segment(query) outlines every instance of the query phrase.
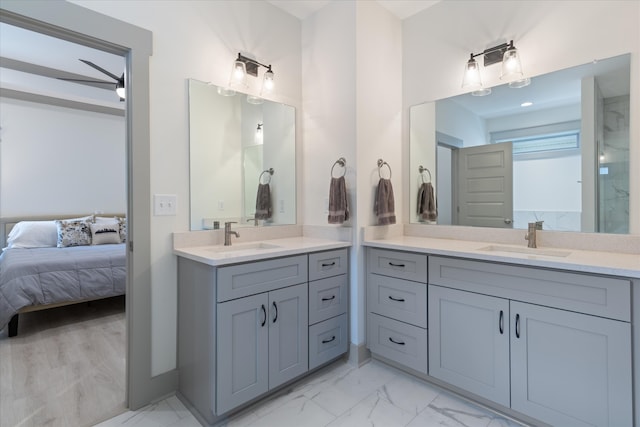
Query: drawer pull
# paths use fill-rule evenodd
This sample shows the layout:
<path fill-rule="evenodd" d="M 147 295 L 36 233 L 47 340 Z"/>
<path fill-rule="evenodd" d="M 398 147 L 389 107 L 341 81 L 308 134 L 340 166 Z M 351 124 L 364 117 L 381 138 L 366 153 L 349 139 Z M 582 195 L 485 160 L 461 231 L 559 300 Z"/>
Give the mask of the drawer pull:
<path fill-rule="evenodd" d="M 396 341 L 391 337 L 389 337 L 389 341 L 390 341 L 395 344 L 400 345 L 405 345 L 405 342 L 397 341 Z"/>
<path fill-rule="evenodd" d="M 261 306 L 261 308 L 263 312 L 263 321 L 261 323 L 261 327 L 264 327 L 266 323 L 267 317 L 266 309 L 263 303 Z"/>
<path fill-rule="evenodd" d="M 394 301 L 399 302 L 405 302 L 405 299 L 403 298 L 395 298 L 392 296 L 388 296 L 388 298 Z"/>
<path fill-rule="evenodd" d="M 334 336 L 333 335 L 330 339 L 326 340 L 322 340 L 322 344 L 325 344 L 333 341 L 337 338 Z"/>
<path fill-rule="evenodd" d="M 517 339 L 518 338 L 520 338 L 520 318 L 519 314 L 516 314 L 515 323 L 516 321 L 516 326 L 515 331 Z"/>
<path fill-rule="evenodd" d="M 335 299 L 335 295 L 330 296 L 332 297 L 326 298 L 322 298 L 322 301 L 329 301 Z"/>
<path fill-rule="evenodd" d="M 500 334 L 503 334 L 504 332 L 504 314 L 503 310 L 500 310 L 499 323 L 499 330 Z"/>
<path fill-rule="evenodd" d="M 397 264 L 390 262 L 388 262 L 389 265 L 393 267 L 400 267 L 404 268 L 405 266 L 405 264 Z"/>
<path fill-rule="evenodd" d="M 273 321 L 274 324 L 277 320 L 278 316 L 278 310 L 275 300 L 273 303 L 273 306 L 275 310 L 275 315 Z"/>
<path fill-rule="evenodd" d="M 322 267 L 327 267 L 334 266 L 336 264 L 334 260 L 333 262 L 329 263 L 321 263 Z"/>

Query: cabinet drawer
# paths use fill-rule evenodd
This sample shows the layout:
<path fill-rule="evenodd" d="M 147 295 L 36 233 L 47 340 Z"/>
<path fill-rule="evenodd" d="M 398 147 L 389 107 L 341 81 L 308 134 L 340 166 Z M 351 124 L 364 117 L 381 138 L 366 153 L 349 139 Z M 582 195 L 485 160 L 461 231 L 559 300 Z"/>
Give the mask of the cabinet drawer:
<path fill-rule="evenodd" d="M 368 271 L 374 273 L 409 280 L 425 283 L 427 282 L 427 255 L 378 249 L 373 248 L 368 250 Z"/>
<path fill-rule="evenodd" d="M 348 287 L 346 274 L 312 282 L 309 283 L 309 324 L 314 324 L 336 316 L 341 314 L 346 313 L 348 301 L 347 294 Z"/>
<path fill-rule="evenodd" d="M 217 301 L 221 302 L 247 296 L 301 283 L 307 282 L 307 255 L 296 256 L 255 262 L 224 267 L 219 268 L 217 272 Z"/>
<path fill-rule="evenodd" d="M 368 311 L 408 323 L 423 328 L 427 328 L 427 284 L 420 283 L 373 274 L 368 274 L 367 279 Z"/>
<path fill-rule="evenodd" d="M 427 374 L 427 355 L 428 351 L 427 340 L 427 330 L 413 326 L 408 324 L 370 313 L 368 316 L 368 347 L 372 352 L 423 373 Z"/>
<path fill-rule="evenodd" d="M 339 356 L 347 351 L 348 342 L 347 329 L 347 318 L 346 313 L 309 327 L 309 369 L 312 369 Z"/>
<path fill-rule="evenodd" d="M 429 260 L 429 283 L 489 295 L 594 315 L 630 322 L 630 280 L 568 272 L 466 260 L 431 256 Z"/>
<path fill-rule="evenodd" d="M 337 250 L 309 254 L 309 280 L 311 281 L 348 273 L 348 262 L 347 249 L 339 249 Z"/>

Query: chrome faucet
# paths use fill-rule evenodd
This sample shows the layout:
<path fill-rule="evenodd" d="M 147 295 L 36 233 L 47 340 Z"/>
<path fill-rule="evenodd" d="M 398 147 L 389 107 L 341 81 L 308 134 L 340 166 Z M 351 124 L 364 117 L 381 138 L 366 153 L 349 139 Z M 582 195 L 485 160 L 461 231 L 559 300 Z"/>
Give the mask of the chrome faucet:
<path fill-rule="evenodd" d="M 254 227 L 255 226 L 258 226 L 258 220 L 254 215 L 254 218 L 248 218 L 247 217 L 246 222 L 253 222 Z"/>
<path fill-rule="evenodd" d="M 537 247 L 536 242 L 536 231 L 538 227 L 536 222 L 529 222 L 528 225 L 528 230 L 526 235 L 525 236 L 525 240 L 529 241 L 528 242 L 528 247 L 531 248 L 535 248 Z M 541 226 L 543 224 L 540 224 L 540 228 Z"/>
<path fill-rule="evenodd" d="M 232 231 L 231 228 L 231 224 L 237 222 L 233 221 L 235 222 L 225 222 L 224 237 L 224 245 L 226 246 L 230 246 L 231 244 L 231 234 L 235 235 L 236 237 L 240 237 L 240 234 L 236 231 Z"/>

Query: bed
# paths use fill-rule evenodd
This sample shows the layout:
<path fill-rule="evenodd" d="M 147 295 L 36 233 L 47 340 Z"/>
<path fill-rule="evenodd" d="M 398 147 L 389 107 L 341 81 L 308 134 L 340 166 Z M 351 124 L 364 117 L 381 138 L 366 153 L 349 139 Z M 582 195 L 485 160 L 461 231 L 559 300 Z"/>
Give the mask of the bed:
<path fill-rule="evenodd" d="M 64 216 L 55 220 L 39 218 L 0 218 L 0 243 L 4 249 L 0 255 L 0 330 L 8 326 L 9 337 L 17 335 L 18 315 L 22 313 L 121 295 L 125 294 L 126 282 L 126 220 L 118 215 L 98 217 L 92 215 L 83 217 Z"/>

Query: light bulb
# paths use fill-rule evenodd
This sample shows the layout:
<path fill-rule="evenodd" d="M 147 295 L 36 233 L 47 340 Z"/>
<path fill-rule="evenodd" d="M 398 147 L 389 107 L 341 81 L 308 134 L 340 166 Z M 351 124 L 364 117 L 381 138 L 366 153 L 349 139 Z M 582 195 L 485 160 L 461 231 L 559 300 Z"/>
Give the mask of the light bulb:
<path fill-rule="evenodd" d="M 503 56 L 502 67 L 502 73 L 500 79 L 512 81 L 515 80 L 521 80 L 525 81 L 527 79 L 523 79 L 523 74 L 520 60 L 517 49 L 511 45 L 505 52 Z"/>
<path fill-rule="evenodd" d="M 463 80 L 462 87 L 466 89 L 477 90 L 482 88 L 482 85 L 479 68 L 479 65 L 475 59 L 470 58 L 465 67 L 464 75 Z"/>
<path fill-rule="evenodd" d="M 274 74 L 270 66 L 266 72 L 265 72 L 263 80 L 262 93 L 265 94 L 271 93 L 273 90 L 275 85 L 274 82 Z"/>

